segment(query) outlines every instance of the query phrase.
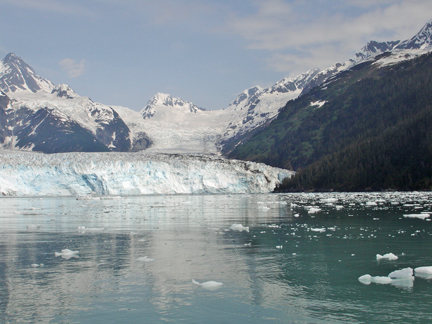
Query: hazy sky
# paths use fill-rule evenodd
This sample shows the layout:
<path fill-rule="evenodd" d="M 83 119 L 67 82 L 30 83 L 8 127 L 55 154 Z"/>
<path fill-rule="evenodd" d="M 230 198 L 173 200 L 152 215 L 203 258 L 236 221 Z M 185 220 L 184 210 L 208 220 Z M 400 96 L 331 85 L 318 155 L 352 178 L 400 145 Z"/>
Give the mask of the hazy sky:
<path fill-rule="evenodd" d="M 313 67 L 325 68 L 339 61 L 346 61 L 370 40 L 384 41 L 412 38 L 432 16 L 432 0 L 304 0 L 300 1 L 268 0 L 76 0 L 0 0 L 0 49 L 3 53 L 14 52 L 34 68 L 38 74 L 57 84 L 66 82 L 79 94 L 108 105 L 121 105 L 137 110 L 141 110 L 155 93 L 161 92 L 185 99 L 207 109 L 225 108 L 243 90 L 256 85 L 269 86 L 285 77 L 294 77 Z"/>

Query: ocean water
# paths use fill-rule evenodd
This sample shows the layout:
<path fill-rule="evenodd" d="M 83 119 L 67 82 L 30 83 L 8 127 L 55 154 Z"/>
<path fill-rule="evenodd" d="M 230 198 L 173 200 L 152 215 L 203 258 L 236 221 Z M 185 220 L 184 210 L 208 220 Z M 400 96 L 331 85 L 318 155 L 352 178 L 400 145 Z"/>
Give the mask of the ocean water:
<path fill-rule="evenodd" d="M 421 276 L 406 280 L 394 280 L 386 284 L 359 282 L 361 275 L 384 276 L 395 270 L 432 265 L 432 223 L 428 217 L 432 210 L 432 193 L 422 192 L 403 193 L 268 194 L 264 195 L 191 195 L 112 197 L 90 200 L 77 200 L 73 197 L 0 198 L 0 323 L 356 323 L 432 323 L 432 279 Z M 376 254 L 394 253 L 398 260 L 377 259 Z M 213 281 L 221 284 L 197 285 L 192 280 L 201 283 Z"/>

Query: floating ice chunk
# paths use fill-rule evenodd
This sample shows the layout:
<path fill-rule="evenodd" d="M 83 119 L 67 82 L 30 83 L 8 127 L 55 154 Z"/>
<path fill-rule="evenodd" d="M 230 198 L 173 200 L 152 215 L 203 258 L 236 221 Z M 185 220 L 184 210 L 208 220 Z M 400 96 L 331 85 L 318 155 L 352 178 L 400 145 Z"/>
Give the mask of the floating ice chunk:
<path fill-rule="evenodd" d="M 382 276 L 374 276 L 374 277 L 368 274 L 367 274 L 358 278 L 359 282 L 366 285 L 370 285 L 372 282 L 378 284 L 390 284 L 392 281 L 392 279 L 388 277 Z"/>
<path fill-rule="evenodd" d="M 155 259 L 147 257 L 148 256 L 144 256 L 144 257 L 137 258 L 136 261 L 145 262 L 151 262 L 155 261 Z"/>
<path fill-rule="evenodd" d="M 432 279 L 432 266 L 421 266 L 423 267 L 418 267 L 414 269 L 414 272 L 416 277 L 420 277 L 426 279 Z"/>
<path fill-rule="evenodd" d="M 364 275 L 359 277 L 358 280 L 362 283 L 366 285 L 370 285 L 372 281 L 372 276 L 368 274 L 366 274 Z"/>
<path fill-rule="evenodd" d="M 416 218 L 423 219 L 423 220 L 430 217 L 430 214 L 426 213 L 422 213 L 418 214 L 404 214 L 403 216 L 406 218 Z"/>
<path fill-rule="evenodd" d="M 374 276 L 376 277 L 372 277 L 372 282 L 379 284 L 388 284 L 392 283 L 392 278 L 384 276 Z"/>
<path fill-rule="evenodd" d="M 391 284 L 394 286 L 407 289 L 408 288 L 412 288 L 414 284 L 414 281 L 415 277 L 413 276 L 411 277 L 409 277 L 401 279 L 392 279 Z"/>
<path fill-rule="evenodd" d="M 223 285 L 223 283 L 214 281 L 209 281 L 201 283 L 198 282 L 193 279 L 192 278 L 192 283 L 196 285 L 198 285 L 207 290 L 212 291 L 216 290 L 222 287 Z"/>
<path fill-rule="evenodd" d="M 318 232 L 322 233 L 326 231 L 326 228 L 311 228 L 310 230 L 314 232 Z"/>
<path fill-rule="evenodd" d="M 249 227 L 244 227 L 243 225 L 239 224 L 234 224 L 229 227 L 230 230 L 242 232 L 243 231 L 249 232 Z"/>
<path fill-rule="evenodd" d="M 282 245 L 278 245 L 277 247 L 276 245 L 276 249 L 283 249 L 283 246 Z"/>
<path fill-rule="evenodd" d="M 72 251 L 68 249 L 64 249 L 60 251 L 62 252 L 55 252 L 55 255 L 56 257 L 61 256 L 63 258 L 69 260 L 67 259 L 74 258 L 78 258 L 79 251 Z"/>
<path fill-rule="evenodd" d="M 81 232 L 85 232 L 87 231 L 91 232 L 91 231 L 95 232 L 99 231 L 103 231 L 106 229 L 102 228 L 87 228 L 84 226 L 79 226 L 78 229 Z"/>
<path fill-rule="evenodd" d="M 90 194 L 86 195 L 80 195 L 76 196 L 76 200 L 99 200 L 102 198 L 99 196 L 97 196 Z"/>
<path fill-rule="evenodd" d="M 36 231 L 40 230 L 41 226 L 39 225 L 27 225 L 27 230 L 30 231 Z"/>
<path fill-rule="evenodd" d="M 320 200 L 322 203 L 335 203 L 339 200 L 336 198 L 324 198 Z"/>
<path fill-rule="evenodd" d="M 322 209 L 313 207 L 309 209 L 308 212 L 310 214 L 312 214 L 317 213 L 321 211 L 321 210 Z"/>
<path fill-rule="evenodd" d="M 413 277 L 413 269 L 409 267 L 403 269 L 394 271 L 389 274 L 388 277 L 392 279 L 409 279 Z"/>
<path fill-rule="evenodd" d="M 383 255 L 377 254 L 376 255 L 376 259 L 379 260 L 388 259 L 386 260 L 393 261 L 398 259 L 398 258 L 395 254 L 391 253 L 388 253 Z"/>
<path fill-rule="evenodd" d="M 377 203 L 374 201 L 368 201 L 367 203 L 366 201 L 366 206 L 377 206 Z"/>

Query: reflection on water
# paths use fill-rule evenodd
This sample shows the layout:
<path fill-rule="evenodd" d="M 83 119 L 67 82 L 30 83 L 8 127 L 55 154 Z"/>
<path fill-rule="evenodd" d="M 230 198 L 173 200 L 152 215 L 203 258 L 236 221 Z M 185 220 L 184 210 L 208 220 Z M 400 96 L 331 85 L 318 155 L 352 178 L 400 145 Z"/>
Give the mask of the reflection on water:
<path fill-rule="evenodd" d="M 392 271 L 409 267 L 432 266 L 432 224 L 427 217 L 403 217 L 432 213 L 430 193 L 385 193 L 381 194 L 318 194 L 170 196 L 144 196 L 82 201 L 74 198 L 5 198 L 0 200 L 0 323 L 116 323 L 169 322 L 200 323 L 211 319 L 215 323 L 262 322 L 291 323 L 385 323 L 428 322 L 432 316 L 431 278 L 418 276 L 412 284 L 362 284 L 357 280 L 361 275 L 386 276 Z M 224 284 L 213 291 L 193 284 L 192 280 L 199 282 L 216 281 Z M 397 260 L 376 260 L 376 254 L 395 253 Z"/>

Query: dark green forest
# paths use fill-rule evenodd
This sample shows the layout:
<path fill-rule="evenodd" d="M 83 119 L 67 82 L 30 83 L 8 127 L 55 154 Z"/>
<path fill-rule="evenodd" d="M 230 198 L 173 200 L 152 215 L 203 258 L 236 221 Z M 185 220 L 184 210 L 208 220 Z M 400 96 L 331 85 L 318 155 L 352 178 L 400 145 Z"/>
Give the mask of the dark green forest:
<path fill-rule="evenodd" d="M 399 190 L 432 189 L 432 53 L 385 67 L 381 67 L 373 61 L 361 64 L 341 73 L 293 101 L 288 102 L 279 115 L 268 127 L 258 132 L 246 142 L 236 148 L 228 157 L 267 163 L 274 166 L 296 170 L 297 174 L 292 179 L 284 181 L 278 190 L 372 190 L 395 189 Z M 326 102 L 323 106 L 311 105 L 316 101 Z M 382 54 L 377 60 L 389 54 Z"/>

